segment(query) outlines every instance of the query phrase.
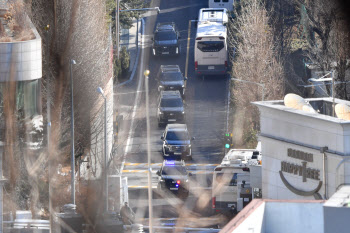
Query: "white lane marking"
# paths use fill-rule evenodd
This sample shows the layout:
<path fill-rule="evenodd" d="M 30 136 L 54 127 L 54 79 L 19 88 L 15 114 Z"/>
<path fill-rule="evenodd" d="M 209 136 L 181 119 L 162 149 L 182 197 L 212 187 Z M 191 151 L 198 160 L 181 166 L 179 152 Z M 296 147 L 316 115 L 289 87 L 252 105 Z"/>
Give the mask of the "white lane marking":
<path fill-rule="evenodd" d="M 213 174 L 214 172 L 215 171 L 207 170 L 189 170 L 189 172 L 191 172 L 193 174 Z M 122 170 L 123 173 L 148 173 L 148 170 Z M 157 172 L 152 170 L 152 173 L 156 173 Z"/>
<path fill-rule="evenodd" d="M 133 139 L 132 135 L 133 131 L 134 120 L 136 115 L 136 110 L 138 107 L 139 102 L 140 98 L 141 89 L 143 81 L 143 76 L 142 78 L 143 72 L 139 72 L 139 79 L 136 96 L 135 100 L 134 105 L 133 111 L 131 119 L 131 123 L 128 136 L 126 143 L 126 147 L 124 152 L 122 165 L 121 167 L 121 171 L 123 170 L 126 157 L 126 154 L 130 151 L 131 147 L 130 145 L 131 145 Z M 143 67 L 143 63 L 144 57 L 143 55 L 144 51 L 143 45 L 144 47 L 144 37 L 141 33 L 141 53 L 140 70 L 142 71 Z M 142 22 L 142 34 L 143 32 L 144 34 L 144 22 Z"/>

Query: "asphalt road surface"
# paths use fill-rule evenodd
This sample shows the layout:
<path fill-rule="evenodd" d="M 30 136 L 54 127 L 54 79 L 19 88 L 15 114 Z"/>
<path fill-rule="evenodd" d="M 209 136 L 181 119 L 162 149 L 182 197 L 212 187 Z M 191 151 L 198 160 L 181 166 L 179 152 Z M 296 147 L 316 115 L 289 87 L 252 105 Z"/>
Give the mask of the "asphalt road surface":
<path fill-rule="evenodd" d="M 123 175 L 128 177 L 129 189 L 129 204 L 136 210 L 138 218 L 144 218 L 148 216 L 147 189 L 147 139 L 144 78 L 143 73 L 146 68 L 150 70 L 149 80 L 150 104 L 150 135 L 153 177 L 152 182 L 154 188 L 157 183 L 157 177 L 155 173 L 163 161 L 161 149 L 162 143 L 160 138 L 164 129 L 158 127 L 157 116 L 157 104 L 158 92 L 155 77 L 161 65 L 178 64 L 184 74 L 185 69 L 189 20 L 197 19 L 200 8 L 208 7 L 208 1 L 193 0 L 161 1 L 156 0 L 151 7 L 159 6 L 161 10 L 160 14 L 152 13 L 145 17 L 145 29 L 143 37 L 143 47 L 138 65 L 138 71 L 132 82 L 116 89 L 117 99 L 115 104 L 119 115 L 123 115 L 123 122 L 119 137 L 121 146 L 120 151 L 124 156 L 124 170 Z M 195 25 L 191 24 L 191 36 L 188 64 L 188 78 L 185 99 L 186 122 L 191 136 L 196 138 L 192 143 L 192 152 L 193 160 L 186 162 L 188 168 L 193 174 L 191 182 L 190 196 L 184 200 L 171 195 L 162 196 L 154 194 L 154 218 L 182 217 L 184 213 L 182 210 L 194 211 L 197 217 L 210 216 L 211 187 L 212 172 L 216 164 L 220 163 L 224 155 L 224 149 L 222 141 L 226 130 L 229 81 L 227 77 L 221 76 L 214 76 L 196 77 L 194 71 L 194 51 Z M 155 26 L 158 22 L 175 22 L 179 29 L 181 37 L 181 54 L 177 57 L 154 57 L 151 53 L 151 39 Z"/>

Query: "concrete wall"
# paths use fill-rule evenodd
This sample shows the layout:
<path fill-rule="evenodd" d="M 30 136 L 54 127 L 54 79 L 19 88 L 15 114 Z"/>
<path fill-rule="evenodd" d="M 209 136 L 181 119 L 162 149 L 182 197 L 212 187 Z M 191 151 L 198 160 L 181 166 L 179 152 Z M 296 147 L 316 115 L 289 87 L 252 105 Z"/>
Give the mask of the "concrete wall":
<path fill-rule="evenodd" d="M 28 17 L 28 21 L 30 22 L 31 28 L 35 36 L 35 39 L 25 41 L 7 42 L 0 42 L 0 82 L 10 81 L 25 81 L 38 79 L 42 77 L 42 53 L 41 38 L 39 34 Z"/>
<path fill-rule="evenodd" d="M 265 210 L 264 217 L 265 222 L 264 227 L 265 227 L 263 232 L 274 233 L 293 233 L 298 232 L 319 233 L 324 233 L 323 224 L 323 203 L 310 203 L 306 202 L 304 203 L 282 202 L 267 202 L 265 206 Z"/>
<path fill-rule="evenodd" d="M 268 232 L 270 231 L 265 231 L 264 211 L 265 211 L 265 203 L 262 203 L 259 207 L 254 210 L 243 222 L 239 224 L 235 230 L 232 232 L 237 233 L 247 233 L 251 232 L 256 233 L 263 233 Z M 245 207 L 248 208 L 249 206 Z"/>
<path fill-rule="evenodd" d="M 325 233 L 331 233 L 335 232 L 340 233 L 345 233 L 349 232 L 349 228 L 350 212 L 350 186 L 343 186 L 323 205 L 324 211 L 324 225 Z"/>
<path fill-rule="evenodd" d="M 89 179 L 99 179 L 103 171 L 104 159 L 104 100 L 101 95 L 99 98 L 95 107 L 96 108 L 91 109 L 91 118 L 90 122 L 91 134 L 91 146 L 89 154 L 88 162 L 81 164 L 80 169 L 80 174 L 82 178 Z M 110 156 L 111 154 L 113 138 L 113 78 L 110 78 L 109 82 L 102 88 L 107 99 L 107 144 L 108 148 L 107 155 Z"/>
<path fill-rule="evenodd" d="M 338 185 L 350 181 L 350 163 L 346 163 L 337 170 L 336 168 L 345 155 L 350 155 L 350 122 L 329 116 L 320 114 L 310 113 L 285 107 L 280 101 L 257 102 L 260 111 L 261 133 L 260 138 L 262 145 L 262 186 L 263 198 L 274 199 L 296 199 L 315 200 L 314 196 L 301 196 L 290 191 L 282 181 L 280 174 L 282 161 L 298 165 L 302 165 L 303 160 L 289 157 L 287 155 L 288 148 L 313 154 L 313 162 L 307 162 L 307 168 L 316 169 L 320 171 L 320 181 L 322 181 L 322 186 L 318 193 L 323 197 L 325 193 L 325 181 L 323 178 L 323 155 L 320 151 L 320 147 L 328 146 L 326 166 L 328 171 L 326 174 L 328 197 L 334 193 Z M 284 178 L 294 187 L 302 191 L 310 191 L 315 189 L 319 185 L 319 180 L 307 179 L 305 183 L 298 174 L 294 174 L 283 172 Z"/>

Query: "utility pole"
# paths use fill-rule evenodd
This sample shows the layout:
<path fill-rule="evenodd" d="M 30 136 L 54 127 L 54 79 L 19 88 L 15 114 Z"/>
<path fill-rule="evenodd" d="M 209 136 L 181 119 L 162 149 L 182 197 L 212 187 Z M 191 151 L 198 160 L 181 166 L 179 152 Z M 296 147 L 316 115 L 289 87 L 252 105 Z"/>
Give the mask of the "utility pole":
<path fill-rule="evenodd" d="M 149 76 L 150 72 L 151 71 L 148 70 L 144 71 L 145 80 L 146 98 L 146 116 L 147 136 L 147 143 L 148 173 L 148 195 L 149 215 L 149 233 L 153 233 L 153 213 L 152 192 L 152 175 L 151 162 L 150 141 L 150 130 L 149 109 Z"/>
<path fill-rule="evenodd" d="M 71 91 L 71 202 L 74 206 L 75 204 L 75 163 L 74 144 L 74 109 L 73 90 L 73 82 L 72 65 L 76 64 L 75 60 L 71 59 L 70 62 L 70 71 Z"/>
<path fill-rule="evenodd" d="M 119 27 L 120 29 L 119 22 L 120 19 L 119 18 L 120 9 L 119 0 L 116 0 L 116 47 L 117 59 L 119 59 L 119 38 L 120 40 L 119 35 Z"/>

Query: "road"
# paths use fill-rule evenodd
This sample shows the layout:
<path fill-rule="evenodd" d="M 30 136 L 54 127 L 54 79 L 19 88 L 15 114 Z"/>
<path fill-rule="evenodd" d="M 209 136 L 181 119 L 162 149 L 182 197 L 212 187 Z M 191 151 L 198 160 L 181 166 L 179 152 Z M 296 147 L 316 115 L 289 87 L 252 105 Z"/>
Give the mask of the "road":
<path fill-rule="evenodd" d="M 118 88 L 116 92 L 118 113 L 124 117 L 122 128 L 120 132 L 120 142 L 122 146 L 120 152 L 124 154 L 124 170 L 123 175 L 128 177 L 129 189 L 129 203 L 136 209 L 138 218 L 144 218 L 148 216 L 147 191 L 147 154 L 145 96 L 143 70 L 150 69 L 149 81 L 150 93 L 150 135 L 153 177 L 152 186 L 156 186 L 157 178 L 155 174 L 163 160 L 161 149 L 162 142 L 160 138 L 164 129 L 158 127 L 156 115 L 158 92 L 155 77 L 161 65 L 178 64 L 185 74 L 186 52 L 189 20 L 197 19 L 200 8 L 208 7 L 207 1 L 195 0 L 162 1 L 156 0 L 151 7 L 159 6 L 161 10 L 160 14 L 153 13 L 145 17 L 145 29 L 143 37 L 143 48 L 138 66 L 138 71 L 133 81 Z M 216 76 L 200 78 L 196 77 L 194 71 L 194 53 L 193 49 L 196 30 L 193 23 L 192 25 L 188 64 L 188 77 L 185 101 L 186 119 L 190 135 L 196 139 L 192 142 L 193 160 L 187 162 L 188 169 L 193 173 L 190 197 L 183 201 L 175 197 L 166 198 L 156 195 L 154 202 L 154 212 L 155 218 L 166 218 L 183 216 L 178 211 L 182 208 L 199 213 L 198 217 L 205 217 L 210 215 L 210 187 L 212 176 L 212 172 L 216 164 L 220 163 L 224 155 L 224 150 L 222 140 L 226 130 L 228 91 L 229 82 L 227 77 Z M 156 24 L 160 22 L 171 22 L 175 22 L 179 29 L 181 36 L 181 55 L 177 57 L 153 57 L 150 52 L 151 39 Z"/>

